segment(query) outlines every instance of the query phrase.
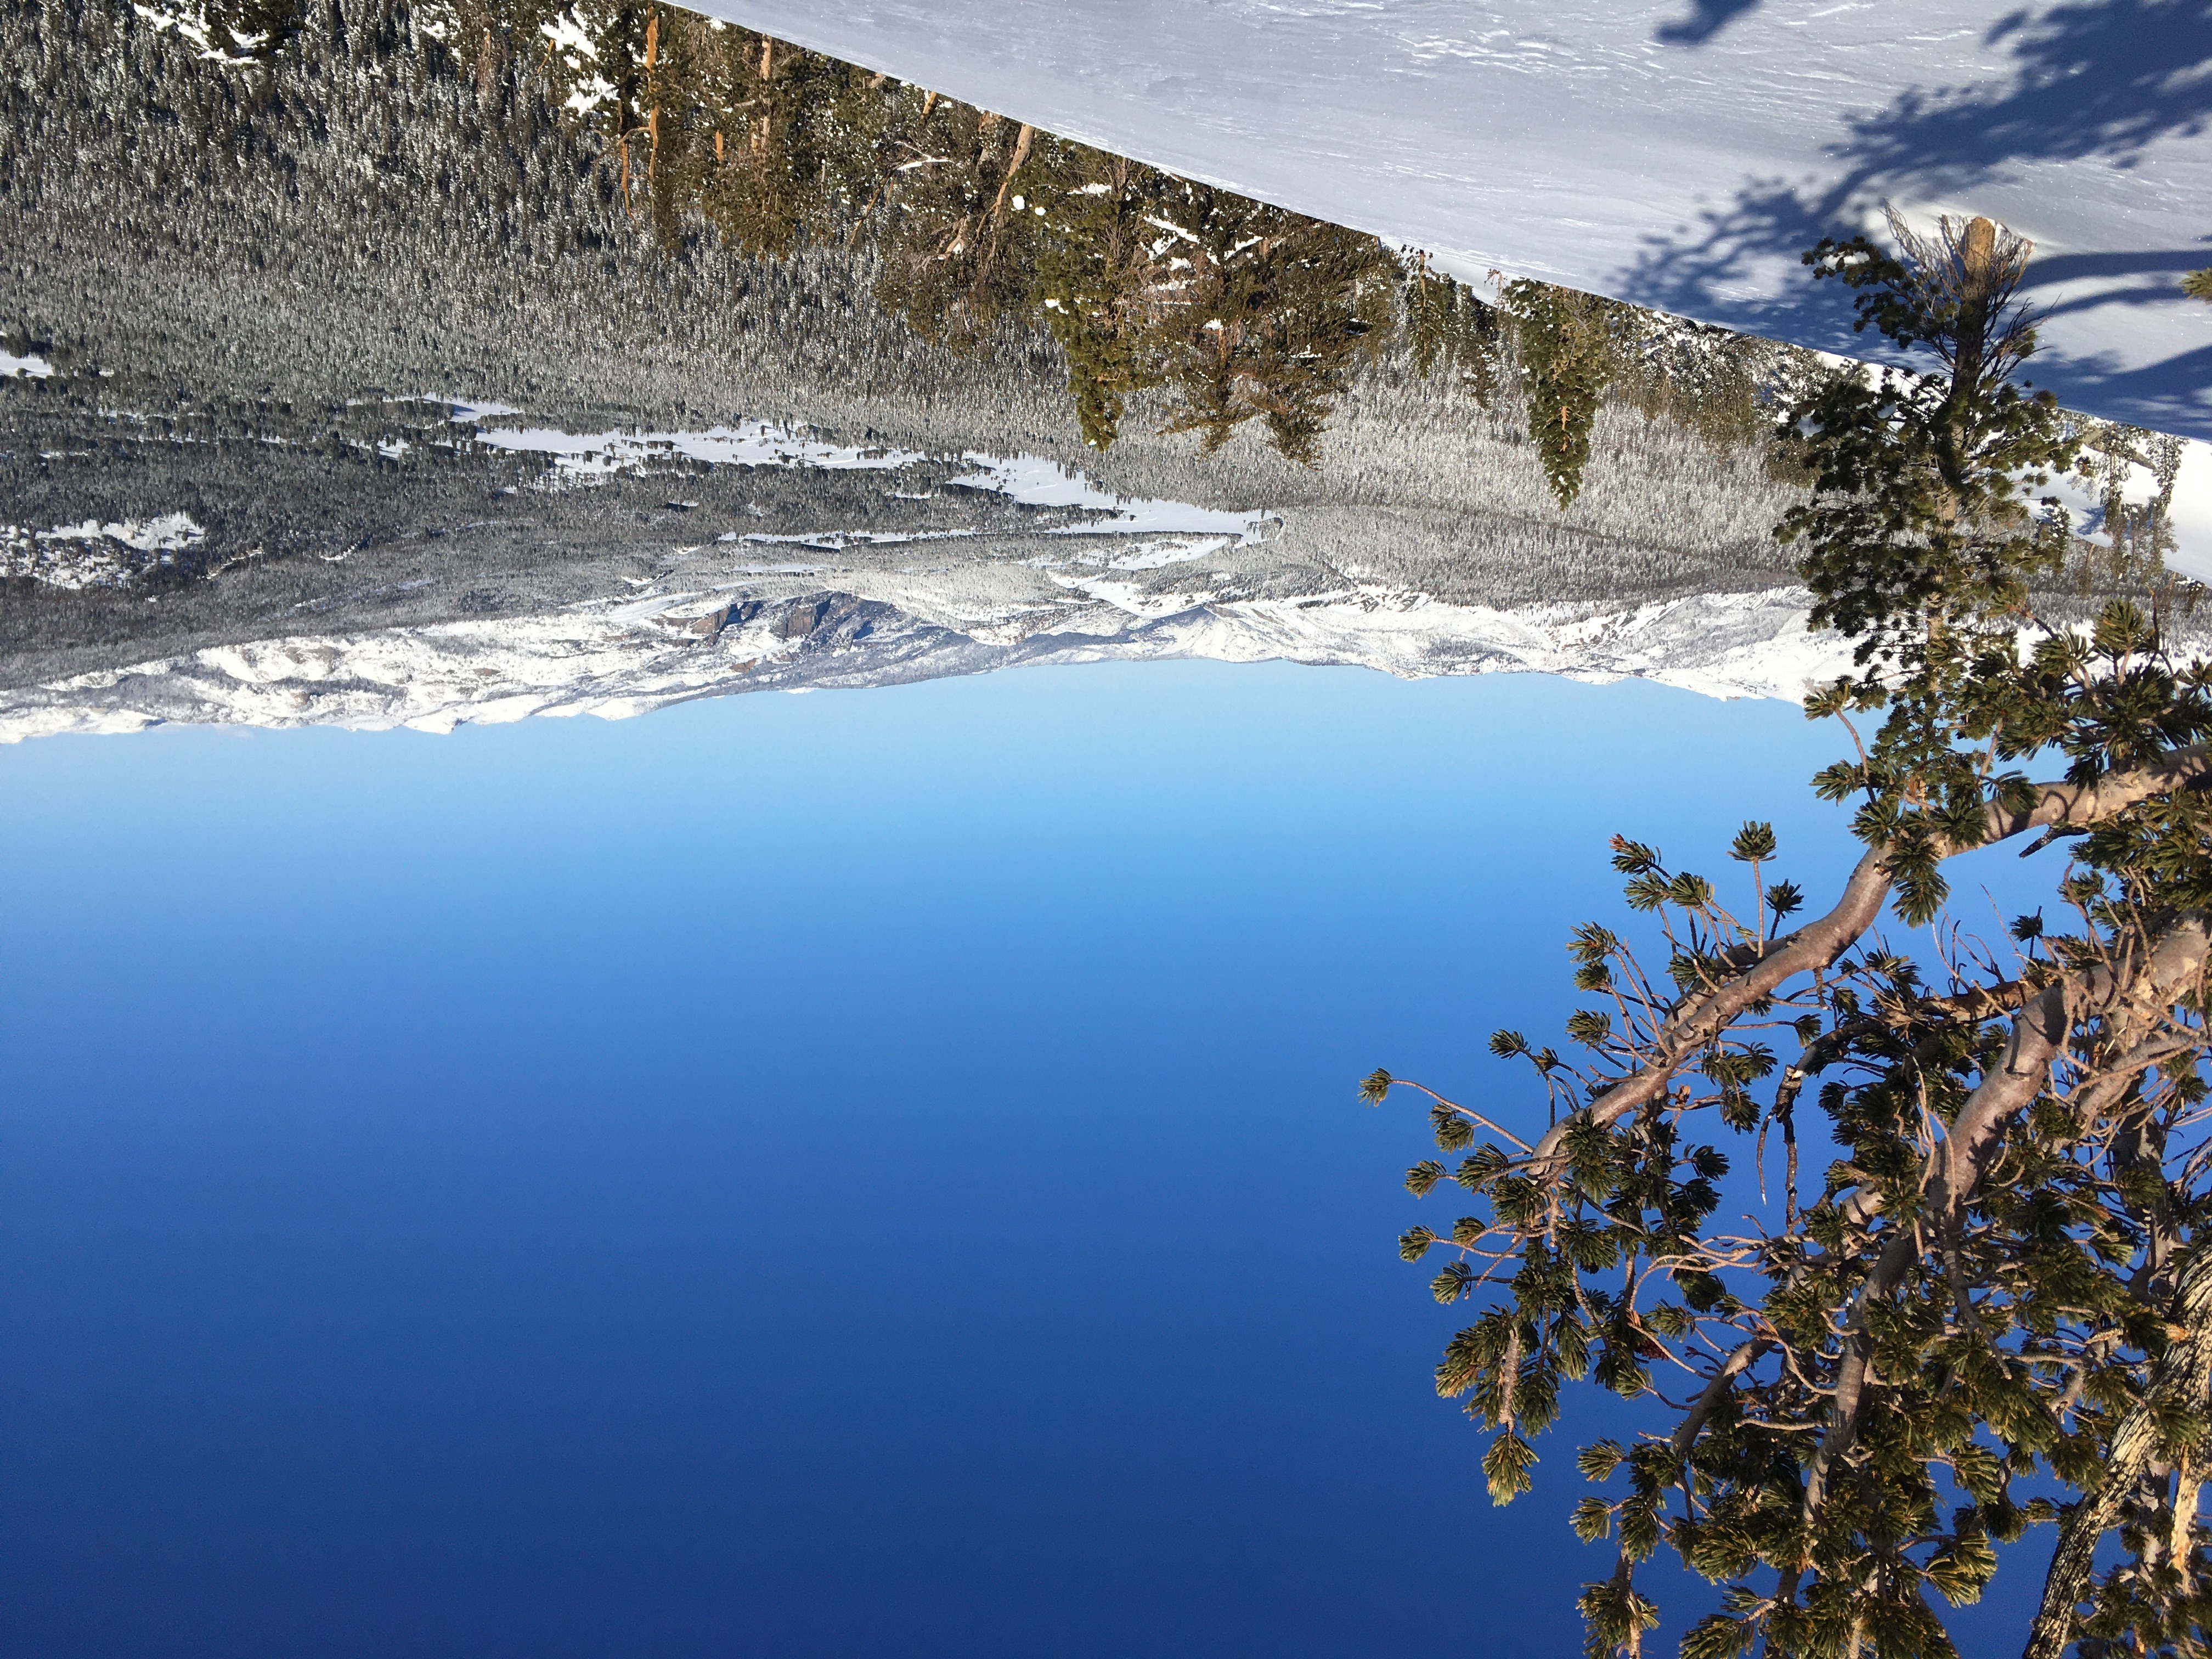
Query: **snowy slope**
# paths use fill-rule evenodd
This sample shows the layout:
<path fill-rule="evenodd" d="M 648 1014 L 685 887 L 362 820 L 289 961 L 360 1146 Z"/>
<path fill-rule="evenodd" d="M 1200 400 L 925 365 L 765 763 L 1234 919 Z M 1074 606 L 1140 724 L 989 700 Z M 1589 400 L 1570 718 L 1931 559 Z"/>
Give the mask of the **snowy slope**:
<path fill-rule="evenodd" d="M 42 735 L 130 732 L 167 722 L 441 730 L 544 714 L 630 715 L 684 700 L 757 690 L 868 686 L 1032 665 L 1169 658 L 1359 665 L 1407 678 L 1522 670 L 1603 682 L 1638 675 L 1718 696 L 1797 696 L 1808 678 L 1840 672 L 1847 658 L 1838 641 L 1806 632 L 1807 594 L 1735 572 L 1735 586 L 1644 601 L 1561 600 L 1514 607 L 1451 600 L 1480 555 L 1458 547 L 1413 577 L 1406 561 L 1343 562 L 1292 550 L 1279 513 L 1114 495 L 1076 471 L 1036 456 L 969 452 L 934 490 L 961 507 L 988 497 L 1033 509 L 1020 532 L 960 525 L 917 534 L 826 524 L 803 533 L 724 532 L 665 553 L 651 578 L 623 577 L 621 590 L 520 616 L 251 638 L 0 691 L 0 743 Z M 527 448 L 547 463 L 535 490 L 587 491 L 616 473 L 648 473 L 673 453 L 767 469 L 857 472 L 913 483 L 911 452 L 844 447 L 757 422 L 703 432 L 574 434 L 500 422 L 501 411 L 477 410 L 484 443 Z M 15 536 L 44 553 L 35 574 L 64 588 L 96 585 L 113 562 L 115 525 Z"/>
<path fill-rule="evenodd" d="M 1639 675 L 1715 696 L 1790 696 L 1846 662 L 1838 641 L 1807 634 L 1804 592 L 1783 586 L 1761 527 L 1786 492 L 1732 475 L 1695 441 L 1648 431 L 1632 416 L 1599 452 L 1592 478 L 1628 513 L 1571 532 L 1532 506 L 1533 464 L 1468 471 L 1487 446 L 1510 452 L 1490 423 L 1404 434 L 1440 496 L 1382 487 L 1365 507 L 1315 492 L 1305 476 L 1235 462 L 1253 496 L 1218 493 L 1210 507 L 1138 488 L 1121 494 L 1061 461 L 972 448 L 934 459 L 890 442 L 860 448 L 789 426 L 748 420 L 695 430 L 570 432 L 490 404 L 454 402 L 482 448 L 533 457 L 538 472 L 501 493 L 532 498 L 525 565 L 626 480 L 659 497 L 672 479 L 699 496 L 647 515 L 667 539 L 568 566 L 568 583 L 507 595 L 505 567 L 460 549 L 385 564 L 366 543 L 342 555 L 366 620 L 379 594 L 483 583 L 499 611 L 353 622 L 321 618 L 328 599 L 170 622 L 174 645 L 103 651 L 84 667 L 0 690 L 0 738 L 131 731 L 164 722 L 428 729 L 583 712 L 617 718 L 685 699 L 757 690 L 866 686 L 1037 664 L 1176 658 L 1358 665 L 1406 677 L 1528 670 L 1601 681 Z M 51 530 L 0 525 L 0 547 L 31 553 L 33 579 L 64 592 L 132 586 L 118 538 L 198 526 L 173 516 L 154 525 L 90 523 Z M 1646 495 L 1685 443 L 1722 511 L 1711 523 L 1657 512 Z M 1227 456 L 1193 467 L 1169 445 L 1156 483 L 1219 484 Z M 1747 489 L 1757 511 L 1747 538 L 1729 514 Z M 1385 471 L 1408 464 L 1395 450 L 1369 447 L 1366 462 Z M 787 491 L 777 473 L 854 486 Z M 200 596 L 170 586 L 145 600 L 174 608 Z M 1258 489 L 1291 487 L 1291 498 L 1269 506 Z"/>
<path fill-rule="evenodd" d="M 1531 670 L 1601 683 L 1636 675 L 1718 696 L 1798 696 L 1808 678 L 1841 671 L 1848 655 L 1832 638 L 1807 635 L 1802 590 L 1696 596 L 1621 611 L 1556 606 L 1505 611 L 1442 604 L 1419 594 L 1353 591 L 1330 600 L 1232 600 L 1155 590 L 1141 596 L 1114 580 L 1113 569 L 1154 568 L 1141 548 L 1092 577 L 1074 566 L 1060 576 L 1069 597 L 1066 611 L 1031 610 L 1018 625 L 988 615 L 962 627 L 847 593 L 824 592 L 750 608 L 717 594 L 676 593 L 639 605 L 588 604 L 559 614 L 231 645 L 0 694 L 0 743 L 44 735 L 131 732 L 164 722 L 440 731 L 550 714 L 625 717 L 690 699 L 756 690 L 870 686 L 1034 664 L 1167 659 L 1363 665 L 1404 677 Z"/>
<path fill-rule="evenodd" d="M 2093 0 L 2021 9 L 1995 0 L 1927 0 L 1911 7 L 1839 0 L 703 0 L 700 9 L 1191 176 L 1439 252 L 1458 275 L 1527 274 L 1825 349 L 1863 350 L 1834 295 L 1806 282 L 1796 255 L 1827 229 L 1872 228 L 1885 198 L 1921 220 L 1944 210 L 1989 213 L 2036 241 L 2035 298 L 2051 310 L 2036 376 L 2074 408 L 2135 423 L 2212 438 L 2212 307 L 2180 294 L 2179 275 L 2212 262 L 2212 7 L 2203 0 Z"/>

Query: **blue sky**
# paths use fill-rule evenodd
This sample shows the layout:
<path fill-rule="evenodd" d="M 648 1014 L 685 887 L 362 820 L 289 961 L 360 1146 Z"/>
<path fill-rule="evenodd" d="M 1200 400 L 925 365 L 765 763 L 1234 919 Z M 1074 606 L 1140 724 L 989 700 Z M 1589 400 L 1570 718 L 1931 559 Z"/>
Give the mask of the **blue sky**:
<path fill-rule="evenodd" d="M 1454 1317 L 1395 1255 L 1403 1226 L 1450 1218 L 1397 1183 L 1428 1146 L 1416 1107 L 1359 1108 L 1356 1079 L 1377 1065 L 1523 1113 L 1542 1108 L 1482 1047 L 1496 1025 L 1551 1031 L 1566 1008 L 1565 929 L 1618 909 L 1605 839 L 1618 829 L 1717 877 L 1736 824 L 1765 817 L 1817 905 L 1850 852 L 1804 781 L 1837 744 L 1793 707 L 1519 676 L 1402 683 L 1358 670 L 1163 663 L 1037 670 L 854 693 L 741 696 L 611 725 L 586 718 L 426 735 L 173 730 L 0 751 L 0 914 L 14 975 L 0 1014 L 1 1608 L 15 1655 L 1360 1655 L 1442 1644 L 1577 1652 L 1574 1587 L 1610 1565 L 1569 1536 L 1570 1439 L 1551 1436 L 1534 1498 L 1497 1512 L 1481 1491 L 1479 1436 L 1427 1381 Z"/>

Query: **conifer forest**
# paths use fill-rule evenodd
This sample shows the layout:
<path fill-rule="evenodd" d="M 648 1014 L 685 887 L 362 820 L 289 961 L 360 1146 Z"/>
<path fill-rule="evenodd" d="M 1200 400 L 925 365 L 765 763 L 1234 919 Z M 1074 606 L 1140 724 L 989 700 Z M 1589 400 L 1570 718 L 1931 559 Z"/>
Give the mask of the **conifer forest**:
<path fill-rule="evenodd" d="M 0 0 L 0 740 L 181 724 L 428 728 L 579 711 L 624 714 L 757 690 L 866 687 L 1120 657 L 1364 665 L 1411 678 L 1512 668 L 1801 702 L 1833 752 L 1808 787 L 1850 829 L 1849 861 L 1803 857 L 1759 816 L 1717 847 L 1661 849 L 1626 791 L 1587 831 L 1620 881 L 1621 906 L 1522 958 L 1503 917 L 1524 872 L 1494 870 L 1464 952 L 1572 988 L 1559 1034 L 1499 1029 L 1451 1075 L 1367 1074 L 1358 1098 L 1427 1117 L 1399 1249 L 1442 1307 L 1433 1388 L 1474 1421 L 1464 1484 L 1486 1504 L 1572 1485 L 1588 1659 L 1959 1659 L 1960 1610 L 2021 1582 L 2034 1611 L 2000 1644 L 2032 1659 L 2212 1656 L 2212 612 L 2173 562 L 2182 441 L 2069 411 L 2035 387 L 2034 246 L 1972 207 L 1806 240 L 1801 280 L 1849 305 L 1878 368 L 1506 273 L 1473 287 L 1425 252 L 1237 194 L 658 0 Z M 1974 871 L 2030 859 L 2039 902 L 1992 920 Z M 1723 752 L 1684 792 L 1741 787 L 1747 763 Z"/>

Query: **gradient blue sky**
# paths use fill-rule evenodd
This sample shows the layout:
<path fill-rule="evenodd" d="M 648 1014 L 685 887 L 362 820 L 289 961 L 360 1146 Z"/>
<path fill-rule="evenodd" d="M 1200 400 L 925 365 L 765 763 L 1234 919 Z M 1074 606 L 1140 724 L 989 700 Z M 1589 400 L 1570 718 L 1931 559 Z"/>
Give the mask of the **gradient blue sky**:
<path fill-rule="evenodd" d="M 1402 683 L 1358 670 L 1158 663 L 1038 670 L 868 691 L 703 702 L 617 725 L 584 718 L 428 735 L 174 730 L 0 750 L 0 929 L 11 969 L 0 1020 L 0 1616 L 13 1656 L 1304 1656 L 1580 1651 L 1574 1588 L 1610 1565 L 1570 1537 L 1571 1441 L 1552 1436 L 1535 1497 L 1498 1512 L 1481 1491 L 1479 1437 L 1427 1378 L 1455 1318 L 1395 1255 L 1398 1231 L 1456 1212 L 1397 1185 L 1428 1146 L 1417 1107 L 1362 1109 L 1354 1085 L 1373 1066 L 1540 1112 L 1481 1040 L 1500 1024 L 1550 1031 L 1566 1008 L 1567 927 L 1617 909 L 1605 838 L 1625 830 L 1710 873 L 1743 817 L 1769 817 L 1816 902 L 1848 859 L 1838 817 L 1803 787 L 1838 744 L 1792 707 L 1521 676 Z"/>

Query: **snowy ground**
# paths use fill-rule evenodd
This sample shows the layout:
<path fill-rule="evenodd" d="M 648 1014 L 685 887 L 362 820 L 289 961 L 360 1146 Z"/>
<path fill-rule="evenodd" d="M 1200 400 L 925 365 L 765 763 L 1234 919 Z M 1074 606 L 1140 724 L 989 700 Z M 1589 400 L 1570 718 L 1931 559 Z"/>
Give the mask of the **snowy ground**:
<path fill-rule="evenodd" d="M 2087 0 L 2042 8 L 1972 0 L 1879 6 L 1869 0 L 700 0 L 700 9 L 1150 162 L 1439 253 L 1457 274 L 1479 280 L 1495 267 L 1825 349 L 1863 351 L 1835 294 L 1806 281 L 1796 256 L 1826 231 L 1873 227 L 1887 198 L 1919 221 L 1946 210 L 1989 213 L 2035 240 L 2034 297 L 2050 311 L 2036 376 L 2070 406 L 2118 420 L 2212 439 L 2212 307 L 2181 295 L 2179 276 L 2212 260 L 2212 4 L 2206 0 Z"/>

